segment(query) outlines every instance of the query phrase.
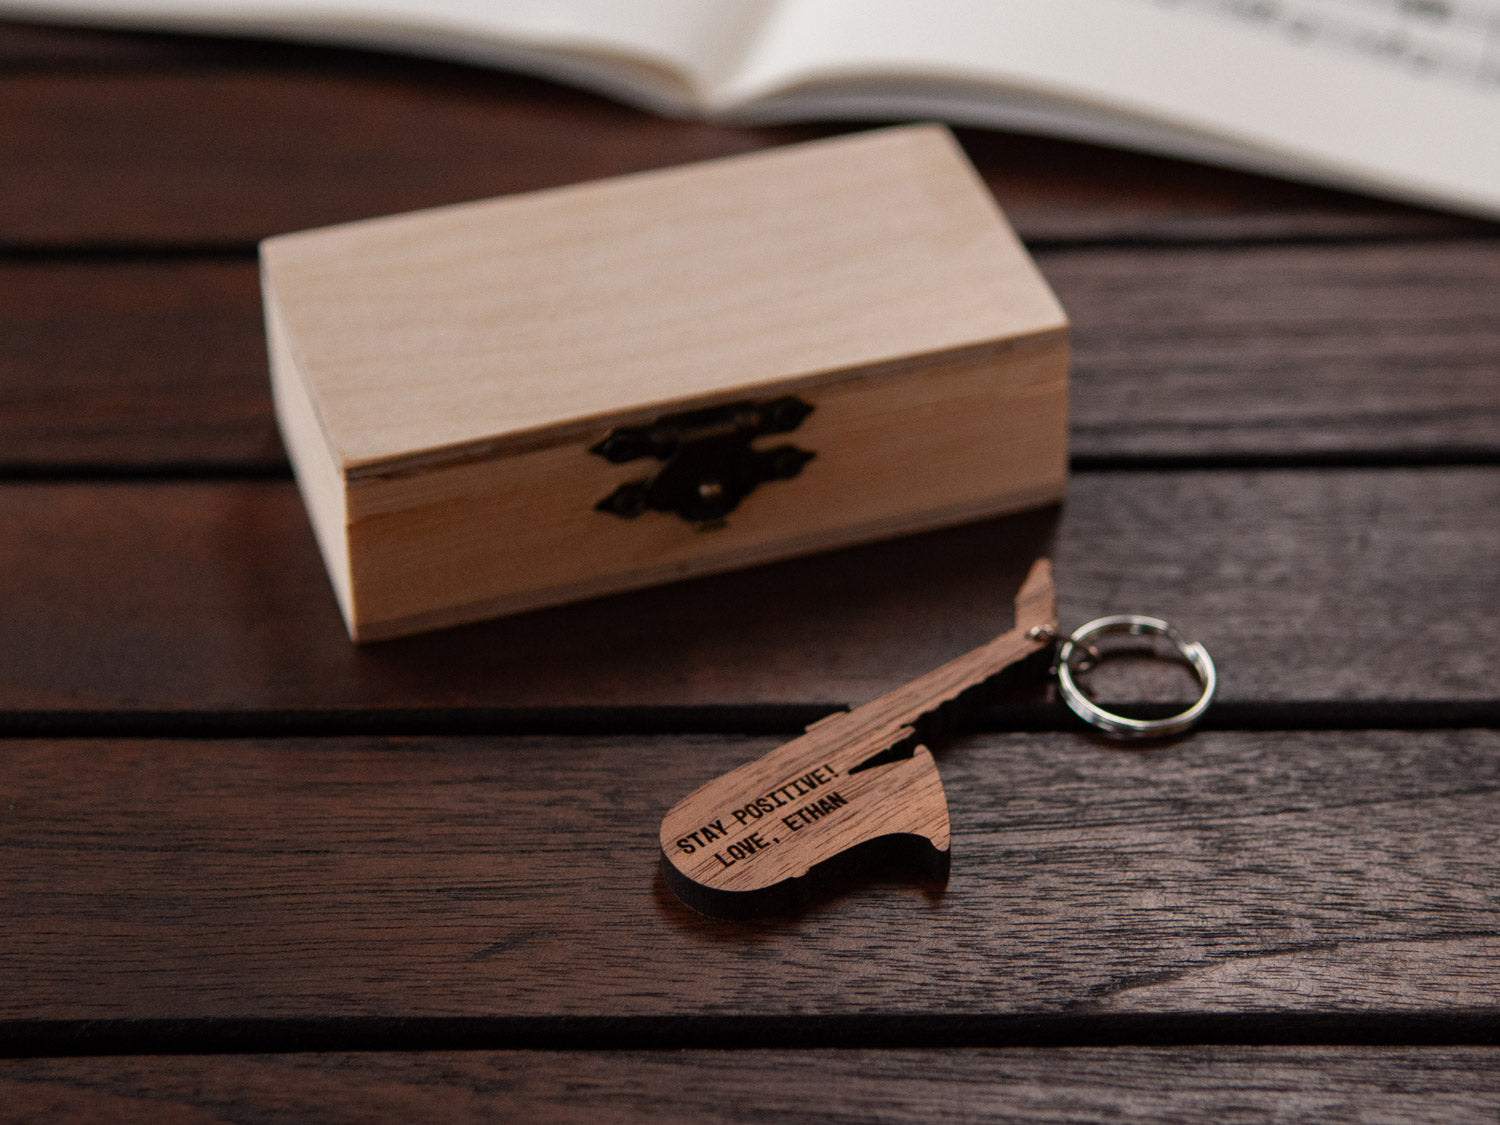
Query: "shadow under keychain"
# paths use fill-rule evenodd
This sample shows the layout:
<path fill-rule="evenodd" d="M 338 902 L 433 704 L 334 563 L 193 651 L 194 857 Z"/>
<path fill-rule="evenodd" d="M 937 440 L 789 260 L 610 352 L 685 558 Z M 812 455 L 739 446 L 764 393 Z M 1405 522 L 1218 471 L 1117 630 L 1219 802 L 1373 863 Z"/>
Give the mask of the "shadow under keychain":
<path fill-rule="evenodd" d="M 952 725 L 957 714 L 979 702 L 1004 674 L 1055 674 L 1062 699 L 1082 720 L 1117 739 L 1153 739 L 1179 734 L 1192 727 L 1207 709 L 1216 689 L 1216 670 L 1206 650 L 1160 619 L 1131 614 L 1102 617 L 1082 626 L 1059 644 L 1055 589 L 1050 561 L 1042 558 L 1035 563 L 1016 596 L 1014 628 L 982 646 L 856 709 L 826 716 L 790 742 L 701 786 L 671 809 L 661 823 L 662 866 L 667 884 L 686 905 L 714 917 L 737 918 L 779 909 L 796 900 L 806 878 L 873 855 L 883 845 L 894 848 L 936 880 L 946 878 L 950 854 L 949 816 L 942 782 L 927 744 Z M 1073 678 L 1100 661 L 1095 640 L 1117 634 L 1167 639 L 1175 649 L 1171 658 L 1190 666 L 1200 684 L 1200 696 L 1185 711 L 1160 719 L 1133 719 L 1108 711 L 1086 697 Z"/>

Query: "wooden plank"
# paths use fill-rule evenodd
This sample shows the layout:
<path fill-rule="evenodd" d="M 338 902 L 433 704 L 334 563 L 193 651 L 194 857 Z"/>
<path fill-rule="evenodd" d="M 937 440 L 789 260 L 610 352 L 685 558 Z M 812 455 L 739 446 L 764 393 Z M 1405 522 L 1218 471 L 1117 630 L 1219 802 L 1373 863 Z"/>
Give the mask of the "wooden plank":
<path fill-rule="evenodd" d="M 862 702 L 1008 629 L 1013 595 L 1032 556 L 1053 550 L 1065 627 L 1114 611 L 1164 615 L 1207 645 L 1222 667 L 1222 700 L 1240 703 L 1493 701 L 1496 693 L 1487 655 L 1497 645 L 1495 512 L 1500 506 L 1500 469 L 1147 473 L 1075 474 L 1059 532 L 1054 509 L 363 648 L 348 642 L 299 500 L 290 483 L 36 484 L 0 488 L 0 525 L 14 530 L 0 541 L 0 708 L 80 711 L 605 706 Z"/>
<path fill-rule="evenodd" d="M 1055 252 L 1041 255 L 1038 262 L 1074 321 L 1073 452 L 1086 457 L 1157 455 L 1220 456 L 1479 454 L 1493 458 L 1500 449 L 1500 382 L 1492 375 L 1500 348 L 1500 241 L 1342 247 L 1244 247 L 1229 255 L 1221 250 Z"/>
<path fill-rule="evenodd" d="M 0 66 L 11 72 L 27 69 L 46 69 L 56 72 L 94 66 L 119 66 L 156 67 L 174 62 L 181 63 L 195 56 L 201 58 L 201 49 L 189 55 L 190 44 L 202 42 L 191 38 L 102 31 L 0 19 Z"/>
<path fill-rule="evenodd" d="M 325 52 L 310 56 L 317 65 L 215 66 L 141 72 L 15 73 L 0 78 L 0 102 L 10 110 L 0 124 L 0 244 L 247 244 L 274 233 L 698 160 L 841 131 L 844 127 L 738 128 L 662 119 L 549 83 L 496 73 L 378 56 L 343 56 L 345 65 L 330 66 Z M 982 173 L 1024 237 L 1043 240 L 1358 237 L 1493 231 L 1493 225 L 1300 185 L 1078 144 L 971 130 L 962 135 Z"/>
<path fill-rule="evenodd" d="M 1500 445 L 1500 383 L 1490 376 L 1500 343 L 1492 296 L 1500 286 L 1500 243 L 1481 240 L 1398 245 L 1240 248 L 1229 261 L 1219 251 L 1186 249 L 1043 251 L 1037 260 L 1073 321 L 1072 453 L 1078 457 L 1496 454 Z M 7 466 L 221 464 L 263 471 L 284 463 L 271 412 L 260 301 L 253 264 L 232 260 L 0 262 L 0 451 Z"/>
<path fill-rule="evenodd" d="M 1133 1026 L 1161 1034 L 1285 1018 L 1280 1034 L 1341 1019 L 1494 1028 L 1500 991 L 1500 847 L 1500 731 L 1199 733 L 1167 748 L 1128 752 L 1070 733 L 970 737 L 939 754 L 952 822 L 953 872 L 945 890 L 882 872 L 771 919 L 728 924 L 691 913 L 661 883 L 657 826 L 664 809 L 696 784 L 768 749 L 772 740 L 726 737 L 212 741 L 11 741 L 0 764 L 6 814 L 0 826 L 0 897 L 7 921 L 0 949 L 0 1036 L 15 1044 L 40 1036 L 87 1051 L 91 1037 L 136 1026 L 177 1046 L 213 1041 L 213 1028 L 287 1019 L 337 1029 L 402 1020 L 480 1020 L 495 1046 L 537 1044 L 528 1034 L 585 1033 L 682 1037 L 712 1028 L 723 1044 L 738 1025 L 763 1041 L 844 1016 L 828 1033 L 846 1042 L 877 1025 L 917 1046 L 923 1036 L 1127 1035 Z"/>
<path fill-rule="evenodd" d="M 258 284 L 254 265 L 245 261 L 0 263 L 0 386 L 0 457 L 10 468 L 55 465 L 104 464 L 132 467 L 182 464 L 231 466 L 240 470 L 284 470 L 285 457 L 272 414 Z"/>
<path fill-rule="evenodd" d="M 1500 1052 L 1486 1048 L 1276 1048 L 1215 1046 L 1171 1048 L 852 1051 L 518 1052 L 347 1053 L 213 1057 L 130 1057 L 0 1060 L 0 1096 L 20 1118 L 157 1122 L 167 1117 L 243 1120 L 270 1116 L 327 1122 L 360 1122 L 377 1119 L 573 1121 L 607 1107 L 610 1120 L 649 1122 L 842 1122 L 1011 1121 L 1200 1120 L 1230 1123 L 1282 1118 L 1338 1123 L 1380 1120 L 1439 1125 L 1492 1121 L 1500 1111 Z"/>

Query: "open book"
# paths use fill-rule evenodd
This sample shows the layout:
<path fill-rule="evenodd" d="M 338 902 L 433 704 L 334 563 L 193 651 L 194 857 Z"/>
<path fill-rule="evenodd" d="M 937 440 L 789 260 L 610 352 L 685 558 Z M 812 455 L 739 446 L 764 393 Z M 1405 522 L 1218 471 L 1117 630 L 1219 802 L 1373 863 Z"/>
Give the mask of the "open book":
<path fill-rule="evenodd" d="M 1310 180 L 1500 218 L 1500 0 L 0 0 L 0 15 L 169 29 L 229 32 L 392 48 L 526 70 L 588 86 L 660 112 L 746 122 L 921 117 L 1080 138 Z"/>

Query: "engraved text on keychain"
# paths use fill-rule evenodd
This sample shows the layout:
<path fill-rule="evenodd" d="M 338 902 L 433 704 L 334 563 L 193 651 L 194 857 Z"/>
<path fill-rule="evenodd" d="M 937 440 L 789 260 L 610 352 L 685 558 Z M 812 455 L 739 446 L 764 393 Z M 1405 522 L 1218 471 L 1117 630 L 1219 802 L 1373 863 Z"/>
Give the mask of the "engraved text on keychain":
<path fill-rule="evenodd" d="M 1015 627 L 988 643 L 856 709 L 827 716 L 792 741 L 703 785 L 674 806 L 663 820 L 660 834 L 665 880 L 677 896 L 694 909 L 718 917 L 742 917 L 782 907 L 797 897 L 799 881 L 884 841 L 917 853 L 933 877 L 946 877 L 950 847 L 949 818 L 942 783 L 926 742 L 941 733 L 957 708 L 969 705 L 1003 672 L 1030 663 L 1054 670 L 1063 700 L 1083 720 L 1116 738 L 1159 738 L 1187 731 L 1205 712 L 1216 689 L 1216 672 L 1207 651 L 1159 619 L 1132 614 L 1104 617 L 1083 625 L 1057 647 L 1056 596 L 1049 559 L 1035 563 L 1016 597 Z M 1165 637 L 1199 680 L 1200 697 L 1183 712 L 1163 719 L 1131 719 L 1100 708 L 1079 689 L 1073 677 L 1097 661 L 1096 638 L 1120 634 Z"/>

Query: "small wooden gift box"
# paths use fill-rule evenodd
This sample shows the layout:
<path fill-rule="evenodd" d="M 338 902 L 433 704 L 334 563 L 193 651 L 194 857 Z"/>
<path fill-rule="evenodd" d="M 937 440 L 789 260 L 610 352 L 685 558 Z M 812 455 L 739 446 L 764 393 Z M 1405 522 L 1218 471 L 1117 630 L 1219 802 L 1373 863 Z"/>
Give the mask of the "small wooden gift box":
<path fill-rule="evenodd" d="M 356 640 L 378 639 L 1020 509 L 1060 499 L 1066 483 L 1067 327 L 1063 311 L 949 133 L 939 126 L 884 130 L 662 171 L 275 237 L 261 245 L 265 311 L 278 420 L 344 616 Z"/>

